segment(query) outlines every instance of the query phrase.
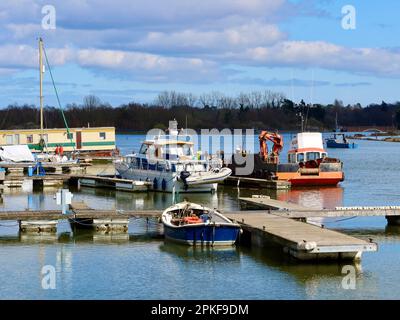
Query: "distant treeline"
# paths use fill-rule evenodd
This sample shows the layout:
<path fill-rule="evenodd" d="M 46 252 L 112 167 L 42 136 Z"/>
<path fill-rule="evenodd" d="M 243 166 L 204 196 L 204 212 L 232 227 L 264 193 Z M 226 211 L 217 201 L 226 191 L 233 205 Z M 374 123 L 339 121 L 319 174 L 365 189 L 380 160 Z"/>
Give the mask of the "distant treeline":
<path fill-rule="evenodd" d="M 166 91 L 159 94 L 153 103 L 147 104 L 134 102 L 117 106 L 104 103 L 97 97 L 92 95 L 85 97 L 82 104 L 70 104 L 65 107 L 64 111 L 69 127 L 96 126 L 115 126 L 119 132 L 129 132 L 146 131 L 152 128 L 166 129 L 169 120 L 176 119 L 180 126 L 194 129 L 209 128 L 244 128 L 290 130 L 300 130 L 302 122 L 306 130 L 331 130 L 335 128 L 336 116 L 339 127 L 370 127 L 374 126 L 400 128 L 400 102 L 390 103 L 371 104 L 363 107 L 358 103 L 353 105 L 344 105 L 340 100 L 336 100 L 331 104 L 307 104 L 302 99 L 300 103 L 295 103 L 288 99 L 282 94 L 269 91 L 261 92 L 242 93 L 235 97 L 227 96 L 218 92 L 214 92 L 198 96 L 170 91 Z M 40 116 L 38 107 L 33 105 L 20 105 L 14 104 L 0 109 L 0 129 L 33 128 L 39 128 Z M 44 113 L 44 123 L 47 128 L 63 128 L 64 124 L 60 110 L 56 107 L 46 106 Z"/>

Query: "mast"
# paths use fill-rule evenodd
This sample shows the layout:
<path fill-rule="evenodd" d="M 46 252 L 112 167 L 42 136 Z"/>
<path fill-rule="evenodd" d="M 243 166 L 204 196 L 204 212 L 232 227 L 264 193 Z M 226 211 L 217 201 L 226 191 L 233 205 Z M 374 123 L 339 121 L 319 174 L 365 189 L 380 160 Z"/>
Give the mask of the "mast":
<path fill-rule="evenodd" d="M 40 130 L 41 128 L 40 140 L 42 140 L 44 136 L 43 117 L 43 75 L 44 71 L 43 60 L 42 52 L 43 48 L 43 42 L 42 38 L 39 38 L 39 65 L 40 85 Z"/>

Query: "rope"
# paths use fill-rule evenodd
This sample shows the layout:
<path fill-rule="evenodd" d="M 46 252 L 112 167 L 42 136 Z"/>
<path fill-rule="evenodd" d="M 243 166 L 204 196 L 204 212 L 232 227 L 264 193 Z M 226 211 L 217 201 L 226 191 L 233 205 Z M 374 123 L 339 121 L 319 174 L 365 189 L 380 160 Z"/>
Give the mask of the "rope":
<path fill-rule="evenodd" d="M 354 217 L 345 218 L 336 220 L 333 222 L 337 222 L 344 221 L 352 219 L 357 218 L 357 216 L 352 216 Z"/>
<path fill-rule="evenodd" d="M 0 227 L 12 227 L 19 226 L 19 224 L 17 223 L 15 224 L 10 225 L 0 224 Z"/>
<path fill-rule="evenodd" d="M 43 50 L 47 66 L 49 70 L 49 72 L 55 92 L 59 108 L 60 109 L 67 132 L 67 137 L 70 136 L 70 132 L 66 118 L 62 108 L 60 100 L 53 76 L 45 48 L 43 45 Z M 74 151 L 75 151 L 75 147 L 73 144 L 72 138 L 70 138 L 70 141 L 72 145 Z"/>

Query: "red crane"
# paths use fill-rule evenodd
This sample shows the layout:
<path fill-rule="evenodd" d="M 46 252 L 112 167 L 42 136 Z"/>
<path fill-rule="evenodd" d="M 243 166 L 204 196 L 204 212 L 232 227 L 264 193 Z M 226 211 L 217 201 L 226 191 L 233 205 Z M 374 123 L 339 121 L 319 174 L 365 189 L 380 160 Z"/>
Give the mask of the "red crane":
<path fill-rule="evenodd" d="M 279 163 L 279 155 L 283 147 L 283 137 L 275 132 L 273 133 L 266 131 L 262 131 L 259 136 L 260 148 L 260 153 L 261 157 L 264 161 L 268 161 L 272 163 Z M 271 141 L 273 144 L 271 155 L 268 155 L 268 151 L 267 140 Z"/>

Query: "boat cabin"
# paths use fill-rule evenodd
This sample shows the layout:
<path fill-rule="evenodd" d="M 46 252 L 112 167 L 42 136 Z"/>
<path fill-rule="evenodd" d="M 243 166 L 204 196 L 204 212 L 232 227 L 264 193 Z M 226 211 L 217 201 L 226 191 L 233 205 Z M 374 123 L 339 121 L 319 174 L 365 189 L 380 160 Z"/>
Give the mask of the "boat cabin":
<path fill-rule="evenodd" d="M 174 140 L 164 140 L 158 141 L 148 140 L 143 143 L 139 151 L 139 155 L 146 155 L 150 159 L 155 159 L 178 160 L 194 160 L 195 158 L 193 150 L 193 143 L 184 141 Z"/>
<path fill-rule="evenodd" d="M 327 153 L 323 147 L 323 143 L 322 134 L 318 132 L 303 132 L 297 134 L 292 140 L 290 149 L 288 152 L 288 163 L 301 163 L 313 160 L 322 159 L 327 157 Z"/>

